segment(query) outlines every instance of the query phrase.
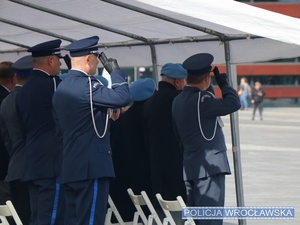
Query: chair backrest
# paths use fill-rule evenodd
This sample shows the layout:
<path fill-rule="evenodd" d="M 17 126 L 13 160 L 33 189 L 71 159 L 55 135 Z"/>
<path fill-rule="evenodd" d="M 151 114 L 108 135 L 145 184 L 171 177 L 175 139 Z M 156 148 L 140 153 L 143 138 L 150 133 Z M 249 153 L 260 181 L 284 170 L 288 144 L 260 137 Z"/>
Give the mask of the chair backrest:
<path fill-rule="evenodd" d="M 115 223 L 111 223 L 111 220 L 113 214 L 116 218 L 118 222 L 117 224 L 121 225 L 125 225 L 125 224 L 121 216 L 114 203 L 112 199 L 109 194 L 108 202 L 109 206 L 109 207 L 107 211 L 105 221 L 105 225 L 111 225 Z"/>
<path fill-rule="evenodd" d="M 157 225 L 162 225 L 162 224 L 146 192 L 144 191 L 142 191 L 140 195 L 138 195 L 134 194 L 131 188 L 128 188 L 127 191 L 137 211 L 135 212 L 133 220 L 133 225 L 136 225 L 138 222 L 138 220 L 140 217 L 144 225 L 148 225 L 153 224 L 153 221 L 155 221 Z M 147 217 L 144 212 L 141 206 L 147 206 L 150 212 L 150 215 Z"/>
<path fill-rule="evenodd" d="M 177 200 L 164 200 L 161 195 L 162 194 L 157 193 L 156 196 L 157 199 L 159 203 L 163 210 L 166 217 L 164 218 L 163 223 L 165 225 L 169 224 L 173 225 L 177 225 L 176 224 L 170 212 L 182 212 L 183 207 L 187 207 L 186 206 L 181 196 L 179 196 L 175 199 Z M 193 219 L 188 219 L 185 221 L 185 225 L 195 225 L 195 223 Z"/>
<path fill-rule="evenodd" d="M 6 217 L 12 217 L 17 225 L 23 225 L 13 205 L 11 201 L 6 201 L 6 204 L 4 205 L 0 205 L 0 217 L 1 221 L 0 224 L 3 225 L 9 225 L 9 223 Z"/>

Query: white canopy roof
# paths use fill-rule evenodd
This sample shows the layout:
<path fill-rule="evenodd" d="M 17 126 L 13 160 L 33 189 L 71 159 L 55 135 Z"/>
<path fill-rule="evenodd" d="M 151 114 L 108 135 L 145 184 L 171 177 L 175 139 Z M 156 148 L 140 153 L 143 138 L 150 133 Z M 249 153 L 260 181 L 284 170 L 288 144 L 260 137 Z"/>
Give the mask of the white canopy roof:
<path fill-rule="evenodd" d="M 87 1 L 77 0 L 26 0 L 0 0 L 0 61 L 9 60 L 14 61 L 20 57 L 27 54 L 26 48 L 42 42 L 58 38 L 63 40 L 62 46 L 68 45 L 71 41 L 95 35 L 100 37 L 99 51 L 105 51 L 107 56 L 117 58 L 120 66 L 139 66 L 162 65 L 167 62 L 181 62 L 190 55 L 201 52 L 209 52 L 215 56 L 214 63 L 221 64 L 228 60 L 232 63 L 239 63 L 263 61 L 281 58 L 300 57 L 300 19 L 294 18 L 230 0 L 187 0 L 183 1 L 165 0 L 128 0 L 124 1 L 104 0 L 91 0 Z M 224 41 L 228 41 L 229 45 L 227 56 L 231 55 L 225 61 Z"/>
<path fill-rule="evenodd" d="M 108 57 L 116 58 L 120 66 L 154 66 L 154 72 L 157 76 L 157 67 L 169 62 L 181 62 L 193 54 L 201 52 L 208 52 L 215 56 L 214 64 L 221 64 L 226 63 L 229 75 L 231 68 L 238 63 L 256 62 L 283 58 L 300 57 L 300 19 L 290 17 L 258 8 L 231 0 L 126 0 L 87 0 L 0 0 L 0 61 L 8 60 L 13 61 L 27 54 L 26 49 L 39 43 L 57 38 L 63 39 L 62 47 L 73 41 L 95 35 L 100 37 L 99 50 L 105 52 Z M 232 136 L 238 206 L 243 206 L 243 194 L 237 117 L 232 113 Z"/>

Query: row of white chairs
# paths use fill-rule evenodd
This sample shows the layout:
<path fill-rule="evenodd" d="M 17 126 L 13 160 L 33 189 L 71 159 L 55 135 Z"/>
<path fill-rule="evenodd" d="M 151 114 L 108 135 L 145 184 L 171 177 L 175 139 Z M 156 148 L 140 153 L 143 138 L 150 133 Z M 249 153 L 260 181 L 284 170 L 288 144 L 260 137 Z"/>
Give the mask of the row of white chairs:
<path fill-rule="evenodd" d="M 105 221 L 105 225 L 150 225 L 154 224 L 161 225 L 176 225 L 176 224 L 172 216 L 171 212 L 181 212 L 183 207 L 187 207 L 186 206 L 181 196 L 178 196 L 176 200 L 170 201 L 164 200 L 160 194 L 156 194 L 156 197 L 166 217 L 161 221 L 148 196 L 144 190 L 139 194 L 134 194 L 130 187 L 127 191 L 136 209 L 136 211 L 133 216 L 133 222 L 124 222 L 120 214 L 111 197 L 109 196 L 108 202 L 109 206 L 106 216 Z M 0 225 L 9 225 L 7 217 L 12 217 L 17 225 L 23 225 L 11 201 L 7 201 L 5 205 L 0 205 Z M 147 206 L 150 212 L 149 216 L 146 216 L 141 206 Z M 188 219 L 185 221 L 185 225 L 196 225 L 192 219 Z M 114 215 L 118 222 L 119 223 L 112 223 L 112 216 Z"/>
<path fill-rule="evenodd" d="M 182 212 L 182 208 L 186 206 L 181 196 L 177 196 L 176 200 L 169 201 L 171 200 L 164 200 L 161 195 L 157 192 L 156 197 L 165 215 L 162 221 L 159 217 L 150 200 L 146 192 L 144 190 L 139 194 L 134 194 L 131 188 L 128 188 L 127 191 L 136 209 L 136 211 L 134 214 L 132 222 L 124 222 L 115 205 L 113 201 L 109 195 L 109 206 L 108 211 L 106 216 L 105 225 L 150 225 L 154 224 L 161 225 L 176 225 L 176 224 L 172 216 L 171 212 Z M 150 212 L 149 216 L 146 216 L 141 206 L 147 206 Z M 194 219 L 187 219 L 184 224 L 187 225 L 195 225 Z M 113 213 L 119 223 L 112 223 L 111 221 Z"/>
<path fill-rule="evenodd" d="M 9 225 L 9 223 L 7 219 L 7 217 L 12 217 L 15 222 L 16 225 L 23 225 L 11 201 L 6 201 L 6 204 L 4 205 L 0 205 L 0 225 Z"/>

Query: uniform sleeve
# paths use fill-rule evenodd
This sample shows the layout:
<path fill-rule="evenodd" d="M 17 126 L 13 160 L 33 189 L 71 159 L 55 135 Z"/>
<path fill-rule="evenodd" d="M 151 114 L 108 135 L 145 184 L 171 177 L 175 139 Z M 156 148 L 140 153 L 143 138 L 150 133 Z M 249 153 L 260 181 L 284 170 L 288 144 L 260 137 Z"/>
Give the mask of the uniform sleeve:
<path fill-rule="evenodd" d="M 205 91 L 201 92 L 201 106 L 200 110 L 202 111 L 202 116 L 204 112 L 207 117 L 214 116 L 212 117 L 219 116 L 224 116 L 232 113 L 239 110 L 241 107 L 240 99 L 236 91 L 230 86 L 226 86 L 222 88 L 222 98 L 217 98 L 211 97 L 212 95 L 208 92 Z"/>
<path fill-rule="evenodd" d="M 92 87 L 89 86 L 89 81 L 88 84 L 88 88 L 92 88 L 92 95 L 93 103 L 96 107 L 97 106 L 112 108 L 118 108 L 123 107 L 128 105 L 130 100 L 129 97 L 129 87 L 127 81 L 127 75 L 125 74 L 120 70 L 114 70 L 111 75 L 112 83 L 112 87 L 108 88 L 103 85 L 96 79 L 92 77 L 91 79 L 91 83 Z M 89 91 L 86 93 L 90 93 Z"/>

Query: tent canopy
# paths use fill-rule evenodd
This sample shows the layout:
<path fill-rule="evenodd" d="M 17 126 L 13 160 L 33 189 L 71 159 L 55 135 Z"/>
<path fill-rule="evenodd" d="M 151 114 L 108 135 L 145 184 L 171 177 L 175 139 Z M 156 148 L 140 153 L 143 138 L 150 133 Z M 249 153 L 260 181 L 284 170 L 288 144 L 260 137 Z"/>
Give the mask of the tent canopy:
<path fill-rule="evenodd" d="M 57 38 L 62 39 L 62 48 L 75 40 L 97 35 L 100 37 L 99 50 L 105 52 L 108 57 L 116 58 L 120 66 L 153 66 L 155 75 L 157 75 L 157 68 L 168 62 L 181 62 L 193 54 L 201 52 L 207 52 L 215 55 L 214 64 L 221 64 L 225 63 L 231 75 L 231 67 L 238 63 L 257 62 L 283 58 L 300 57 L 300 19 L 290 17 L 258 8 L 231 0 L 187 0 L 183 1 L 165 0 L 91 0 L 87 1 L 77 0 L 0 0 L 0 61 L 8 60 L 15 61 L 20 57 L 28 54 L 25 49 L 39 43 Z M 237 206 L 244 205 L 237 116 L 231 113 L 232 146 L 235 170 L 237 198 Z M 239 224 L 245 222 L 240 219 Z"/>
<path fill-rule="evenodd" d="M 230 63 L 239 63 L 256 62 L 283 58 L 300 57 L 300 19 L 295 18 L 272 12 L 242 3 L 229 0 L 188 0 L 184 1 L 162 0 L 128 0 L 124 1 L 106 0 L 89 0 L 88 2 L 80 0 L 25 0 L 0 0 L 0 61 L 9 60 L 14 61 L 20 57 L 27 54 L 26 48 L 42 42 L 58 38 L 62 39 L 62 48 L 75 40 L 95 35 L 100 36 L 99 50 L 105 52 L 107 56 L 116 58 L 121 66 L 147 66 L 156 65 L 160 66 L 168 62 L 181 62 L 190 55 L 201 52 L 209 52 L 215 56 L 214 64 L 225 64 L 224 41 L 230 41 Z"/>

